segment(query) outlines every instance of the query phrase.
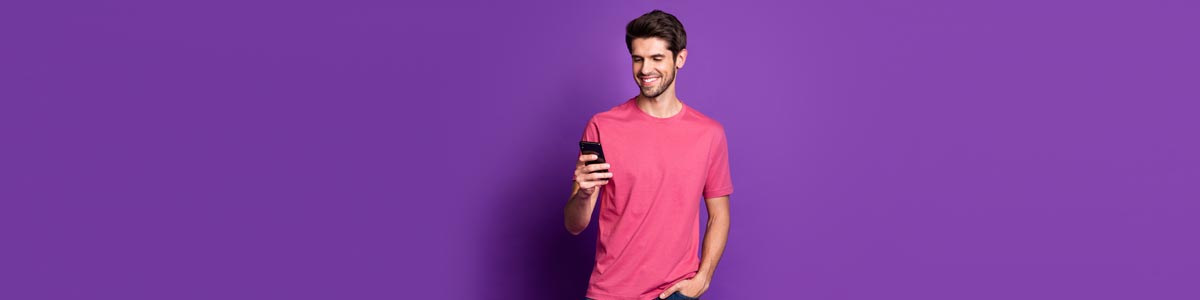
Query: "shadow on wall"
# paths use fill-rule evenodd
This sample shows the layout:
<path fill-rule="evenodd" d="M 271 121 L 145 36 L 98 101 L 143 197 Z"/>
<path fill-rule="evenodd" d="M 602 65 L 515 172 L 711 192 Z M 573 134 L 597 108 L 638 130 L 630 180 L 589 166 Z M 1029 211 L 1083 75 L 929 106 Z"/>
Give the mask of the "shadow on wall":
<path fill-rule="evenodd" d="M 587 229 L 578 236 L 571 235 L 564 227 L 563 208 L 570 195 L 572 170 L 578 149 L 577 143 L 588 118 L 593 114 L 618 104 L 617 99 L 599 99 L 604 86 L 579 84 L 566 89 L 559 99 L 570 99 L 555 104 L 557 114 L 547 116 L 537 128 L 538 132 L 524 133 L 529 144 L 517 146 L 521 154 L 508 157 L 505 167 L 512 171 L 510 176 L 505 176 L 495 199 L 485 215 L 489 216 L 485 245 L 491 245 L 490 249 L 479 249 L 485 260 L 482 277 L 486 281 L 476 283 L 480 291 L 486 291 L 488 299 L 584 299 L 588 283 L 593 267 L 597 235 L 596 210 Z M 588 81 L 574 80 L 581 83 Z"/>

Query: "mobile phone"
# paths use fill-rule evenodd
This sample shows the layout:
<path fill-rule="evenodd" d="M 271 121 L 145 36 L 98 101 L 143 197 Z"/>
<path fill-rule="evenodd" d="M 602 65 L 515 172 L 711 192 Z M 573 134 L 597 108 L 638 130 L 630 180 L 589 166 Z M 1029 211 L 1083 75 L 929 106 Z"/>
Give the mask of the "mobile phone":
<path fill-rule="evenodd" d="M 606 162 L 601 144 L 596 142 L 580 141 L 579 143 L 581 154 L 594 154 L 598 156 L 598 159 L 586 162 L 585 161 L 585 165 L 589 165 L 602 163 Z M 597 170 L 589 173 L 603 172 L 607 172 L 607 170 Z"/>

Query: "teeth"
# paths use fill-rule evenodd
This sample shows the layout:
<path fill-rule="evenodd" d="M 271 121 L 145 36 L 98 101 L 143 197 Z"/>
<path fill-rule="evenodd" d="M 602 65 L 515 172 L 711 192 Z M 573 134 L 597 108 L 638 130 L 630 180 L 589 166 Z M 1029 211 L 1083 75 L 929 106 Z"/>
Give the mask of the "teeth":
<path fill-rule="evenodd" d="M 644 78 L 643 81 L 644 82 L 648 83 L 656 81 L 659 78 Z"/>

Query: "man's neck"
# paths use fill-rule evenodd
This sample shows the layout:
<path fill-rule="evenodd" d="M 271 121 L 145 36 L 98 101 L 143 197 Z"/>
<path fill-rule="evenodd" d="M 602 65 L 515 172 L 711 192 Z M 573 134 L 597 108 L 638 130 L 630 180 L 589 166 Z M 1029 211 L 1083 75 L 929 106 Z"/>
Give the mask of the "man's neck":
<path fill-rule="evenodd" d="M 682 110 L 682 103 L 673 94 L 668 96 L 666 92 L 658 96 L 660 97 L 648 98 L 639 94 L 637 98 L 637 106 L 644 112 L 654 117 L 661 118 L 666 118 L 671 117 L 678 113 Z"/>

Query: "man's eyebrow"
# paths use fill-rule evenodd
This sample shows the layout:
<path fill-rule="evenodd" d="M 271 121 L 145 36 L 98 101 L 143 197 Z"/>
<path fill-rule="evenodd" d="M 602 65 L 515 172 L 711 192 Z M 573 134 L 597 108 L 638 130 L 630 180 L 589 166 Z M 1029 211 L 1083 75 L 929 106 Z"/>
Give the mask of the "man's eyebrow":
<path fill-rule="evenodd" d="M 648 57 L 655 58 L 662 58 L 667 56 L 664 54 L 659 53 L 657 54 L 652 54 Z M 642 56 L 636 55 L 630 55 L 634 58 L 638 58 Z"/>

